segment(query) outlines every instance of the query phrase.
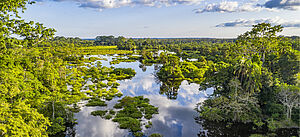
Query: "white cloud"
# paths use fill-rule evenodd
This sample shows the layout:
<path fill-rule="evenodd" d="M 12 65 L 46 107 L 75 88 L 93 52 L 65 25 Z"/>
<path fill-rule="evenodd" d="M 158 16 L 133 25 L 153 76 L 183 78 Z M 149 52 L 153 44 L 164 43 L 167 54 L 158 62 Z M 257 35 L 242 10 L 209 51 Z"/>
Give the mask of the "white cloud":
<path fill-rule="evenodd" d="M 235 12 L 248 12 L 259 11 L 264 10 L 275 11 L 279 9 L 292 10 L 299 10 L 300 8 L 300 0 L 269 0 L 264 3 L 265 4 L 260 4 L 259 5 L 258 0 L 249 0 L 245 2 L 231 1 L 223 1 L 219 3 L 212 3 L 208 4 L 203 8 L 199 9 L 195 9 L 196 13 L 213 12 L 230 12 L 228 13 Z M 145 6 L 152 7 L 172 6 L 177 5 L 199 5 L 203 0 L 48 0 L 49 1 L 64 2 L 68 1 L 78 3 L 79 7 L 96 9 L 100 11 L 107 9 L 125 7 Z M 40 2 L 47 1 L 47 0 L 36 0 L 34 1 Z"/>
<path fill-rule="evenodd" d="M 224 23 L 215 26 L 218 27 L 253 27 L 251 26 L 260 23 L 269 23 L 273 25 L 282 25 L 284 27 L 300 27 L 300 21 L 296 21 L 292 22 L 291 21 L 287 21 L 278 17 L 274 17 L 276 18 L 257 19 L 237 19 L 237 20 Z"/>
<path fill-rule="evenodd" d="M 204 8 L 200 9 L 195 9 L 196 13 L 213 12 L 218 12 L 222 13 L 225 12 L 229 13 L 236 12 L 251 12 L 264 10 L 273 11 L 277 11 L 278 9 L 291 10 L 299 10 L 300 8 L 300 0 L 270 0 L 268 1 L 263 4 L 259 4 L 258 5 L 257 0 L 250 0 L 250 2 L 242 3 L 240 3 L 236 1 L 224 1 L 219 3 L 215 3 L 207 4 Z"/>
<path fill-rule="evenodd" d="M 188 5 L 198 5 L 203 0 L 51 0 L 54 1 L 59 2 L 68 1 L 75 2 L 79 4 L 79 7 L 88 8 L 98 9 L 100 11 L 104 9 L 117 8 L 129 6 L 130 7 L 139 6 L 158 7 L 165 6 L 169 6 L 181 4 Z M 46 1 L 44 0 L 35 0 L 38 1 Z"/>
<path fill-rule="evenodd" d="M 300 8 L 300 0 L 271 0 L 267 1 L 264 5 L 261 6 L 265 6 L 263 7 L 272 9 L 274 8 L 277 9 L 295 10 L 299 10 Z"/>
<path fill-rule="evenodd" d="M 207 6 L 203 9 L 196 9 L 196 13 L 213 12 L 218 12 L 222 13 L 227 12 L 231 13 L 232 12 L 237 12 L 254 11 L 259 11 L 263 9 L 261 7 L 256 5 L 252 3 L 247 3 L 241 4 L 235 1 L 224 1 L 220 3 L 214 3 L 206 5 Z"/>
<path fill-rule="evenodd" d="M 147 133 L 153 133 L 158 132 L 163 135 L 165 136 L 172 137 L 189 137 L 196 136 L 199 131 L 199 126 L 195 121 L 194 117 L 199 115 L 198 114 L 193 108 L 192 108 L 185 106 L 180 105 L 179 101 L 175 100 L 170 100 L 167 98 L 160 95 L 148 95 L 144 96 L 150 99 L 150 103 L 156 106 L 158 106 L 159 110 L 159 114 L 154 115 L 153 119 L 151 119 L 151 120 L 153 124 L 152 128 L 149 129 L 144 132 Z"/>
<path fill-rule="evenodd" d="M 144 75 L 137 78 L 138 77 L 136 77 L 131 80 L 128 79 L 126 80 L 119 81 L 120 85 L 118 88 L 121 92 L 125 92 L 127 91 L 131 93 L 129 94 L 133 96 L 142 94 L 146 92 L 151 93 L 157 91 L 155 90 L 159 90 L 159 88 L 157 84 L 154 79 L 155 79 L 153 75 L 151 74 L 147 74 L 149 75 Z"/>
<path fill-rule="evenodd" d="M 76 122 L 80 123 L 76 125 L 76 136 L 81 137 L 89 136 L 90 137 L 100 137 L 98 136 L 104 137 L 121 136 L 125 136 L 129 134 L 127 130 L 122 129 L 118 128 L 118 124 L 112 121 L 103 119 L 99 117 L 93 116 L 90 114 L 92 111 L 99 110 L 99 107 L 83 107 L 81 111 L 80 112 L 75 114 L 75 118 L 78 120 Z"/>

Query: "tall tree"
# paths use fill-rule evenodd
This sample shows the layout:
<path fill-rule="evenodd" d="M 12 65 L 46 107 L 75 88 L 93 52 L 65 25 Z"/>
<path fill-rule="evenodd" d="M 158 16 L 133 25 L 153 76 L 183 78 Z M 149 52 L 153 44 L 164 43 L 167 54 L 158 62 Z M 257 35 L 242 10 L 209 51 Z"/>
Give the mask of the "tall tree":
<path fill-rule="evenodd" d="M 2 0 L 0 3 L 0 70 L 0 106 L 0 136 L 47 136 L 46 131 L 48 125 L 50 124 L 47 118 L 37 112 L 37 108 L 34 108 L 34 104 L 43 102 L 43 98 L 40 92 L 46 91 L 42 84 L 28 69 L 31 67 L 30 62 L 24 55 L 24 48 L 34 46 L 38 43 L 52 36 L 55 30 L 51 29 L 46 29 L 42 24 L 31 21 L 27 22 L 19 17 L 19 11 L 24 12 L 26 3 L 33 4 L 28 0 Z M 21 40 L 17 39 L 15 36 L 23 39 Z"/>

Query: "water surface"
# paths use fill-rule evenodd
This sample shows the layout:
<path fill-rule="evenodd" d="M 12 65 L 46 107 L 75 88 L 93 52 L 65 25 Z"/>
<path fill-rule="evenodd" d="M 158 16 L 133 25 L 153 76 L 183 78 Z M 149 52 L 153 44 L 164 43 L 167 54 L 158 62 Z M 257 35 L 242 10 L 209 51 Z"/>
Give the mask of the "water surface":
<path fill-rule="evenodd" d="M 200 124 L 196 123 L 195 119 L 198 115 L 195 110 L 196 104 L 205 100 L 207 96 L 213 92 L 211 88 L 206 91 L 199 91 L 199 85 L 194 83 L 189 83 L 186 81 L 182 81 L 177 93 L 178 93 L 176 99 L 169 99 L 167 95 L 160 93 L 160 87 L 162 83 L 157 80 L 154 74 L 156 71 L 157 66 L 154 65 L 150 66 L 143 66 L 144 68 L 140 68 L 141 64 L 137 61 L 128 63 L 124 62 L 114 65 L 110 65 L 109 63 L 113 58 L 113 56 L 96 56 L 99 57 L 106 58 L 109 60 L 101 60 L 102 66 L 121 68 L 133 68 L 136 72 L 136 76 L 131 79 L 117 81 L 121 84 L 118 88 L 123 94 L 123 96 L 143 96 L 150 99 L 151 104 L 159 108 L 159 114 L 155 114 L 151 120 L 153 124 L 151 128 L 142 130 L 147 135 L 154 133 L 159 133 L 166 137 L 189 137 L 196 136 L 202 128 Z M 91 112 L 97 110 L 111 108 L 117 102 L 118 98 L 116 98 L 109 102 L 107 107 L 83 107 L 80 112 L 75 114 L 78 124 L 75 126 L 76 130 L 76 136 L 81 137 L 108 137 L 131 136 L 133 135 L 126 130 L 118 128 L 118 124 L 114 122 L 90 115 Z"/>

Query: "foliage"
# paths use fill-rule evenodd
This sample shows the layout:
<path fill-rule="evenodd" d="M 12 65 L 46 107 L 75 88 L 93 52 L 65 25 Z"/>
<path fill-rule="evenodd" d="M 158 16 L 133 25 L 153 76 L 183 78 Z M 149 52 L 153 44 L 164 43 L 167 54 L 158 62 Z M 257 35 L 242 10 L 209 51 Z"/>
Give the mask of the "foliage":
<path fill-rule="evenodd" d="M 135 62 L 136 60 L 129 59 L 125 59 L 119 58 L 120 59 L 116 59 L 110 62 L 110 64 L 119 64 L 121 62 Z"/>
<path fill-rule="evenodd" d="M 127 96 L 122 98 L 122 99 L 118 101 L 120 103 L 115 104 L 114 107 L 116 109 L 122 109 L 118 111 L 117 112 L 113 110 L 104 110 L 93 111 L 91 114 L 95 116 L 101 116 L 102 118 L 109 119 L 113 118 L 112 120 L 119 123 L 119 127 L 122 129 L 129 129 L 135 135 L 144 135 L 140 132 L 137 132 L 142 130 L 141 126 L 142 126 L 141 122 L 142 118 L 151 119 L 153 114 L 158 114 L 158 108 L 153 106 L 149 104 L 149 99 L 145 98 L 141 96 L 131 97 Z M 148 129 L 152 124 L 149 120 L 148 123 Z"/>
<path fill-rule="evenodd" d="M 119 80 L 122 79 L 129 79 L 133 77 L 133 75 L 134 77 L 136 73 L 134 69 L 130 68 L 118 68 L 114 69 L 111 73 L 111 74 L 115 74 L 116 76 L 115 78 Z"/>
<path fill-rule="evenodd" d="M 102 99 L 96 98 L 92 98 L 91 101 L 90 99 L 86 105 L 87 106 L 106 106 L 108 105 L 104 103 L 106 102 L 101 100 Z"/>
<path fill-rule="evenodd" d="M 292 109 L 297 107 L 300 108 L 300 88 L 296 86 L 284 84 L 280 84 L 282 85 L 279 85 L 280 90 L 278 94 L 278 99 L 285 107 L 286 105 L 286 119 L 291 119 L 292 111 Z"/>
<path fill-rule="evenodd" d="M 48 118 L 38 112 L 39 106 L 46 102 L 45 96 L 41 94 L 47 92 L 47 87 L 38 79 L 38 75 L 36 75 L 37 70 L 33 70 L 35 62 L 32 62 L 30 57 L 23 55 L 29 52 L 26 52 L 25 48 L 33 46 L 42 41 L 49 38 L 53 35 L 54 31 L 53 29 L 46 29 L 42 24 L 31 21 L 30 22 L 26 22 L 19 17 L 18 12 L 26 10 L 25 5 L 30 2 L 27 0 L 17 0 L 13 1 L 0 1 L 0 17 L 1 21 L 0 26 L 0 80 L 0 87 L 1 91 L 0 96 L 0 103 L 1 107 L 0 112 L 0 136 L 47 136 L 46 130 L 50 123 Z M 13 36 L 23 38 L 23 40 L 19 40 Z"/>
<path fill-rule="evenodd" d="M 105 111 L 99 110 L 91 112 L 91 115 L 96 116 L 100 116 L 102 117 L 108 112 L 104 110 Z"/>
<path fill-rule="evenodd" d="M 291 46 L 290 41 L 286 38 L 277 36 L 276 33 L 282 31 L 282 26 L 272 26 L 269 24 L 261 23 L 263 24 L 254 25 L 252 30 L 239 36 L 235 44 L 229 45 L 231 57 L 220 59 L 213 58 L 212 61 L 219 61 L 215 63 L 209 63 L 209 67 L 204 76 L 206 78 L 201 84 L 203 89 L 210 87 L 214 87 L 215 89 L 214 94 L 207 100 L 199 104 L 199 111 L 202 118 L 215 121 L 224 121 L 243 122 L 248 123 L 252 122 L 257 123 L 261 126 L 265 118 L 273 118 L 279 120 L 275 122 L 285 119 L 291 119 L 291 114 L 293 109 L 295 110 L 298 103 L 297 98 L 299 97 L 298 92 L 297 81 L 296 76 L 299 71 L 299 65 L 297 65 L 299 51 L 294 50 Z M 283 106 L 286 106 L 286 118 L 283 117 Z M 280 126 L 276 126 L 276 128 L 284 127 L 287 125 L 280 124 Z M 289 122 L 293 123 L 298 120 L 295 119 Z M 283 84 L 286 82 L 292 85 Z"/>

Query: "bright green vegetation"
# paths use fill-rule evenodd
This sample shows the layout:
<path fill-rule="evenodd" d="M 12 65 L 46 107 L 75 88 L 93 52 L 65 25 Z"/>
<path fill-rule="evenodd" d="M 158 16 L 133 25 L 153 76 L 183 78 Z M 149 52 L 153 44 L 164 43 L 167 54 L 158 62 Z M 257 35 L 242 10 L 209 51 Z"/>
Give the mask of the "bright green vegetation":
<path fill-rule="evenodd" d="M 299 106 L 298 106 L 300 94 L 299 81 L 299 51 L 292 48 L 289 40 L 283 37 L 276 36 L 276 33 L 282 31 L 282 27 L 278 26 L 272 26 L 269 24 L 258 24 L 250 31 L 240 35 L 235 43 L 227 44 L 227 50 L 215 49 L 220 50 L 219 57 L 212 58 L 213 63 L 205 73 L 206 78 L 201 84 L 202 88 L 211 87 L 215 88 L 214 94 L 200 105 L 199 113 L 202 118 L 214 121 L 227 121 L 236 122 L 253 123 L 259 126 L 268 125 L 269 129 L 275 129 L 281 127 L 299 126 Z"/>
<path fill-rule="evenodd" d="M 87 81 L 91 79 L 96 86 L 91 92 L 96 97 L 109 100 L 115 96 L 119 97 L 123 95 L 116 89 L 118 85 L 115 79 L 121 79 L 131 77 L 136 73 L 126 71 L 126 76 L 122 73 L 115 74 L 114 68 L 105 68 L 98 65 L 89 69 L 81 66 L 86 66 L 83 62 L 93 62 L 100 59 L 92 57 L 88 59 L 84 59 L 82 54 L 88 54 L 93 53 L 102 54 L 131 53 L 131 51 L 120 51 L 113 47 L 83 47 L 75 48 L 79 45 L 90 46 L 94 42 L 73 38 L 65 38 L 59 37 L 52 39 L 51 38 L 56 30 L 51 29 L 47 29 L 41 24 L 30 21 L 26 22 L 18 16 L 18 11 L 25 10 L 24 6 L 28 3 L 28 0 L 17 0 L 13 1 L 0 1 L 0 16 L 1 20 L 0 29 L 0 91 L 0 136 L 43 136 L 54 135 L 65 130 L 67 125 L 74 123 L 73 112 L 79 111 L 79 108 L 75 106 L 77 102 L 83 99 L 87 99 L 86 95 L 82 90 Z M 103 80 L 107 80 L 111 82 L 113 87 L 106 91 L 98 89 L 98 81 L 100 87 L 106 87 L 103 83 L 99 82 Z M 104 105 L 104 101 L 92 99 L 87 105 Z M 12 35 L 20 36 L 23 40 L 15 39 Z M 90 74 L 95 71 L 100 71 L 100 75 Z M 73 104 L 74 107 L 68 107 Z M 112 73 L 109 77 L 109 73 Z"/>
<path fill-rule="evenodd" d="M 130 129 L 136 136 L 143 133 L 137 131 L 141 131 L 141 127 L 142 125 L 140 121 L 143 117 L 147 119 L 151 119 L 153 114 L 158 114 L 158 108 L 153 106 L 149 104 L 149 99 L 145 98 L 141 97 L 143 96 L 131 97 L 127 96 L 118 101 L 120 102 L 113 107 L 117 109 L 123 109 L 116 113 L 116 115 L 113 119 L 114 122 L 118 122 L 120 124 L 120 128 L 126 129 Z"/>
<path fill-rule="evenodd" d="M 118 68 L 114 69 L 111 73 L 112 74 L 116 74 L 111 76 L 118 80 L 125 79 L 129 79 L 133 77 L 134 75 L 135 77 L 136 71 L 135 73 L 134 69 L 130 68 Z"/>
<path fill-rule="evenodd" d="M 153 114 L 158 114 L 158 108 L 153 106 L 149 104 L 149 99 L 145 98 L 142 97 L 144 96 L 130 97 L 127 96 L 118 101 L 121 102 L 117 104 L 113 107 L 117 109 L 123 109 L 117 112 L 119 113 L 116 114 L 116 118 L 123 117 L 142 118 L 143 116 L 147 119 L 153 118 L 152 117 Z"/>
<path fill-rule="evenodd" d="M 171 99 L 176 99 L 178 90 L 180 85 L 183 80 L 200 84 L 201 86 L 200 90 L 204 90 L 208 88 L 214 88 L 214 93 L 207 100 L 200 104 L 198 109 L 201 118 L 213 121 L 221 121 L 252 123 L 260 127 L 267 125 L 270 131 L 275 131 L 275 129 L 285 127 L 299 127 L 299 113 L 300 109 L 298 105 L 300 96 L 299 74 L 299 63 L 300 59 L 299 44 L 299 38 L 292 39 L 275 35 L 283 30 L 281 26 L 273 26 L 263 23 L 254 26 L 252 30 L 241 35 L 233 42 L 228 43 L 224 42 L 206 43 L 202 41 L 196 41 L 193 43 L 174 43 L 165 48 L 176 53 L 176 55 L 162 53 L 156 58 L 151 52 L 143 50 L 141 53 L 144 59 L 148 59 L 155 58 L 156 62 L 164 64 L 156 73 L 157 78 L 162 82 L 160 90 L 161 94 L 165 94 Z M 198 61 L 187 61 L 186 58 L 194 58 Z M 153 49 L 161 49 L 159 45 Z M 184 61 L 180 61 L 180 56 Z"/>
<path fill-rule="evenodd" d="M 109 55 L 118 54 L 130 54 L 134 53 L 132 51 L 124 50 L 118 50 L 117 51 L 116 46 L 95 46 L 91 47 L 86 47 L 72 48 L 73 51 L 71 52 L 84 55 L 102 55 L 111 54 Z"/>
<path fill-rule="evenodd" d="M 110 64 L 119 64 L 121 62 L 134 62 L 137 60 L 129 59 L 125 59 L 120 58 L 116 59 L 110 62 Z"/>
<path fill-rule="evenodd" d="M 104 110 L 99 110 L 91 112 L 91 115 L 95 116 L 99 116 L 103 117 L 107 112 L 106 110 L 102 111 Z"/>
<path fill-rule="evenodd" d="M 164 137 L 160 134 L 158 133 L 154 133 L 149 136 L 150 137 Z"/>
<path fill-rule="evenodd" d="M 95 102 L 88 102 L 88 106 L 99 104 L 97 105 L 102 106 L 106 103 L 102 103 L 101 99 L 110 100 L 114 98 L 115 97 L 121 97 L 123 94 L 117 90 L 118 85 L 120 84 L 115 81 L 118 80 L 132 78 L 136 73 L 133 69 L 129 68 L 128 69 L 124 68 L 111 68 L 103 67 L 98 63 L 96 67 L 92 67 L 88 68 L 82 67 L 79 69 L 84 73 L 83 77 L 86 81 L 90 81 L 94 83 L 92 85 L 88 85 L 88 86 L 84 88 L 89 90 L 85 92 L 87 93 L 87 94 L 94 97 Z M 107 83 L 102 82 L 107 79 Z M 106 88 L 111 87 L 108 89 Z"/>
<path fill-rule="evenodd" d="M 151 119 L 154 114 L 158 114 L 158 108 L 153 106 L 149 104 L 149 99 L 145 98 L 141 96 L 132 97 L 126 96 L 121 99 L 118 103 L 114 105 L 114 108 L 118 110 L 119 111 L 109 110 L 104 110 L 93 111 L 91 114 L 95 116 L 101 116 L 102 118 L 109 119 L 113 118 L 112 121 L 117 122 L 119 123 L 119 127 L 122 129 L 129 129 L 136 136 L 142 136 L 143 134 L 144 133 L 140 132 L 142 130 L 141 126 L 142 126 L 141 120 L 142 118 Z M 152 125 L 151 121 L 147 121 L 147 125 L 145 127 L 149 129 Z"/>
<path fill-rule="evenodd" d="M 202 86 L 200 90 L 204 90 L 211 87 L 215 89 L 213 94 L 207 100 L 200 104 L 198 109 L 201 118 L 213 121 L 224 121 L 238 123 L 253 123 L 257 126 L 261 127 L 267 124 L 270 131 L 274 131 L 279 128 L 294 127 L 299 127 L 299 114 L 300 109 L 298 105 L 300 96 L 299 71 L 300 52 L 295 45 L 299 46 L 299 42 L 283 37 L 277 36 L 276 33 L 282 31 L 282 27 L 263 23 L 254 26 L 252 30 L 239 36 L 235 42 L 229 43 L 215 43 L 210 45 L 201 43 L 193 43 L 193 51 L 189 48 L 190 44 L 175 44 L 169 50 L 176 52 L 176 55 L 161 54 L 158 59 L 163 65 L 156 74 L 157 77 L 162 83 L 160 91 L 171 99 L 176 99 L 178 90 L 182 80 L 187 80 L 190 82 L 198 83 Z M 196 58 L 198 61 L 191 62 L 184 60 L 188 58 Z M 183 61 L 179 61 L 179 57 L 183 57 Z"/>
<path fill-rule="evenodd" d="M 160 60 L 165 64 L 163 66 L 157 74 L 158 77 L 163 81 L 165 81 L 169 79 L 178 80 L 186 80 L 197 83 L 201 83 L 205 78 L 203 77 L 207 69 L 208 71 L 208 63 L 204 58 L 202 62 L 187 62 L 185 61 L 181 62 L 179 61 L 179 57 L 172 55 L 167 55 L 161 54 L 160 56 Z"/>
<path fill-rule="evenodd" d="M 109 114 L 114 115 L 117 113 L 113 110 L 109 110 Z"/>
<path fill-rule="evenodd" d="M 113 110 L 108 111 L 106 110 L 99 110 L 91 112 L 91 115 L 96 116 L 100 116 L 100 117 L 108 120 L 112 118 L 112 117 L 116 114 L 111 112 Z"/>
<path fill-rule="evenodd" d="M 97 98 L 93 98 L 91 99 L 90 99 L 86 105 L 87 106 L 106 106 L 108 105 L 104 103 L 106 102 L 101 100 L 102 99 Z"/>
<path fill-rule="evenodd" d="M 201 83 L 206 79 L 205 74 L 208 69 L 209 69 L 209 65 L 212 64 L 212 61 L 207 61 L 203 58 L 198 62 L 196 62 L 180 61 L 178 56 L 163 53 L 161 53 L 158 59 L 159 61 L 160 62 L 164 64 L 159 70 L 156 74 L 156 77 L 162 82 L 160 90 L 160 94 L 165 94 L 170 99 L 177 99 L 177 93 L 181 84 L 183 80 L 186 80 L 191 83 L 191 82 L 200 84 Z"/>
<path fill-rule="evenodd" d="M 84 65 L 86 65 L 83 63 L 89 63 L 94 62 L 98 60 L 107 60 L 105 59 L 96 57 L 92 57 L 85 59 L 83 55 L 79 55 L 81 56 L 66 56 L 64 59 L 65 62 L 66 60 L 69 64 L 70 65 L 77 65 L 79 64 L 83 66 Z"/>
<path fill-rule="evenodd" d="M 75 95 L 73 91 L 68 91 L 66 87 L 68 80 L 71 76 L 65 76 L 73 70 L 66 70 L 64 63 L 61 59 L 52 56 L 50 49 L 45 49 L 44 52 L 34 49 L 27 49 L 25 48 L 35 46 L 38 42 L 46 39 L 54 33 L 54 29 L 45 29 L 41 23 L 26 22 L 18 17 L 18 11 L 25 10 L 25 4 L 29 2 L 26 0 L 16 0 L 14 1 L 0 1 L 0 16 L 1 20 L 0 27 L 0 84 L 0 136 L 47 136 L 47 133 L 50 133 L 62 130 L 65 128 L 60 126 L 60 123 L 71 122 L 61 118 L 61 116 L 69 115 L 68 110 L 64 109 L 64 104 L 69 103 L 76 102 L 77 98 L 80 94 Z M 12 33 L 25 39 L 23 40 L 19 40 L 11 37 Z M 56 109 L 63 110 L 59 114 L 51 110 L 58 110 Z M 47 128 L 51 125 L 52 128 Z M 51 106 L 57 106 L 56 108 Z"/>
<path fill-rule="evenodd" d="M 141 127 L 141 124 L 139 120 L 140 119 L 143 117 L 144 117 L 147 119 L 153 118 L 152 117 L 153 114 L 158 114 L 158 108 L 155 107 L 149 104 L 149 100 L 146 98 L 141 97 L 143 96 L 140 96 L 136 97 L 125 97 L 121 100 L 118 102 L 121 102 L 117 104 L 113 107 L 117 109 L 123 109 L 117 112 L 115 117 L 113 120 L 114 122 L 118 122 L 120 124 L 120 128 L 127 128 L 131 130 L 132 132 L 136 132 L 141 130 L 140 125 Z"/>
<path fill-rule="evenodd" d="M 147 128 L 151 128 L 152 126 L 152 122 L 150 121 L 149 120 L 147 125 L 144 126 Z"/>

